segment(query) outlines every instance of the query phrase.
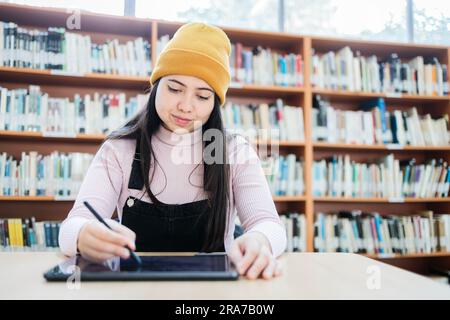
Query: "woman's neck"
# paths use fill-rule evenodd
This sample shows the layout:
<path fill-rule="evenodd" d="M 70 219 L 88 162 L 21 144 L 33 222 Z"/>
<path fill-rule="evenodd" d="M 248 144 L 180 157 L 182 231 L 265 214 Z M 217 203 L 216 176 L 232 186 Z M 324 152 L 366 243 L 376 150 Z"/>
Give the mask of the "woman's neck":
<path fill-rule="evenodd" d="M 202 127 L 197 128 L 190 132 L 181 128 L 174 131 L 170 130 L 162 123 L 155 134 L 158 139 L 167 144 L 176 146 L 181 145 L 185 146 L 188 145 L 193 145 L 202 142 Z"/>

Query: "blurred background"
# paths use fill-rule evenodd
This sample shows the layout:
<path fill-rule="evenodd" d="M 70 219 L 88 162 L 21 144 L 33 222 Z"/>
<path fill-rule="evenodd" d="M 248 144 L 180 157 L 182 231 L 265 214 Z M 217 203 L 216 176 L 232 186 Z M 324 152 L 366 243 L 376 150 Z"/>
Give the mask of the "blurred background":
<path fill-rule="evenodd" d="M 213 23 L 221 26 L 270 31 L 279 31 L 299 34 L 354 38 L 373 40 L 381 40 L 445 45 L 450 43 L 450 1 L 440 0 L 385 0 L 371 1 L 349 0 L 262 0 L 258 1 L 238 0 L 227 0 L 226 2 L 218 0 L 166 0 L 162 2 L 157 2 L 141 0 L 80 0 L 76 1 L 64 0 L 34 0 L 22 1 L 10 0 L 2 2 L 69 8 L 77 8 L 94 12 L 117 15 L 126 15 L 139 17 L 183 22 L 193 20 Z"/>

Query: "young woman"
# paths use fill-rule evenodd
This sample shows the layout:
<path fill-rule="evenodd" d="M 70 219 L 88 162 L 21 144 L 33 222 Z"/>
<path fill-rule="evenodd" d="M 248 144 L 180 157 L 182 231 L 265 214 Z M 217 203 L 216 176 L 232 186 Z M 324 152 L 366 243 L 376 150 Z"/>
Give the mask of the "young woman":
<path fill-rule="evenodd" d="M 129 253 L 125 246 L 137 251 L 154 251 L 227 252 L 240 273 L 251 279 L 262 277 L 267 279 L 279 274 L 281 269 L 276 259 L 286 247 L 286 234 L 275 207 L 257 154 L 244 138 L 227 134 L 223 127 L 220 110 L 224 102 L 230 79 L 229 66 L 230 42 L 226 34 L 219 28 L 201 23 L 190 23 L 181 27 L 160 55 L 150 80 L 152 86 L 147 107 L 121 128 L 109 135 L 97 153 L 86 175 L 74 205 L 61 227 L 59 239 L 62 252 L 70 256 L 79 253 L 92 261 L 103 261 L 114 256 L 129 258 Z M 110 231 L 95 219 L 82 202 L 87 200 L 115 230 Z M 234 240 L 236 212 L 242 224 L 245 233 Z M 110 219 L 116 207 L 121 224 Z"/>

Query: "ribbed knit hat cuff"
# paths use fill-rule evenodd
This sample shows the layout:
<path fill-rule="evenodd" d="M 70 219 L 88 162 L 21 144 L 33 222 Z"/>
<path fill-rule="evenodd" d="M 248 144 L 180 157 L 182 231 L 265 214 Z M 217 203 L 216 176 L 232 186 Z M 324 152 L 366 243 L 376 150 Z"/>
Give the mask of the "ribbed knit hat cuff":
<path fill-rule="evenodd" d="M 203 53 L 192 50 L 174 48 L 166 51 L 159 57 L 155 68 L 152 73 L 150 80 L 152 86 L 159 78 L 169 75 L 176 75 L 174 74 L 193 76 L 201 79 L 208 83 L 219 97 L 222 106 L 223 105 L 230 80 L 230 76 L 227 68 L 221 63 L 210 56 Z M 158 66 L 165 66 L 162 68 Z"/>

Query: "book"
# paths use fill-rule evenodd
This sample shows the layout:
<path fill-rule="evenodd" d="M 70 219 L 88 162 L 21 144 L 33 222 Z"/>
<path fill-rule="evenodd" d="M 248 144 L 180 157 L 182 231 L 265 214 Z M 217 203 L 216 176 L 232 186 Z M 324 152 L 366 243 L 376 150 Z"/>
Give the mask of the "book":
<path fill-rule="evenodd" d="M 382 198 L 393 199 L 416 198 L 440 198 L 449 196 L 450 167 L 444 159 L 430 159 L 419 165 L 414 159 L 397 160 L 392 153 L 367 163 L 359 163 L 355 161 L 348 155 L 336 155 L 323 159 L 314 161 L 312 169 L 313 187 L 313 196 L 364 198 Z"/>
<path fill-rule="evenodd" d="M 440 62 L 436 56 L 419 56 L 402 59 L 397 53 L 393 52 L 383 59 L 374 55 L 363 57 L 359 51 L 354 52 L 348 45 L 338 50 L 321 53 L 313 49 L 311 56 L 311 83 L 314 88 L 348 91 L 356 91 L 391 94 L 398 96 L 404 94 L 434 96 L 441 96 L 448 95 L 448 84 L 447 65 Z"/>
<path fill-rule="evenodd" d="M 315 95 L 313 104 L 312 117 L 313 140 L 334 143 L 379 145 L 383 144 L 388 147 L 416 146 L 450 146 L 450 138 L 449 123 L 447 114 L 434 118 L 429 114 L 418 115 L 417 106 L 404 110 L 386 110 L 386 106 L 383 98 L 376 99 L 367 101 L 360 106 L 360 110 L 341 110 L 333 106 L 325 99 L 319 95 Z"/>
<path fill-rule="evenodd" d="M 291 196 L 304 194 L 305 188 L 303 168 L 304 164 L 302 159 L 298 159 L 295 154 L 281 155 L 275 154 L 271 154 L 261 158 L 261 164 L 270 188 L 272 195 L 277 196 Z"/>
<path fill-rule="evenodd" d="M 315 231 L 314 248 L 315 252 L 345 252 L 375 254 L 402 254 L 421 253 L 450 252 L 447 245 L 450 238 L 448 221 L 450 214 L 436 214 L 432 211 L 412 213 L 411 215 L 382 215 L 377 212 L 365 212 L 357 209 L 349 211 L 327 212 L 316 212 L 314 225 Z"/>
<path fill-rule="evenodd" d="M 304 72 L 303 59 L 302 54 L 286 53 L 287 54 L 278 53 L 271 49 L 260 46 L 255 46 L 251 48 L 244 47 L 243 43 L 231 43 L 230 71 L 232 78 L 232 86 L 239 84 L 252 84 L 274 86 L 285 86 L 300 87 L 304 85 L 303 70 Z"/>
<path fill-rule="evenodd" d="M 58 245 L 59 230 L 61 223 L 60 221 L 44 221 L 36 222 L 35 217 L 21 219 L 13 218 L 0 218 L 0 251 L 11 251 L 15 252 L 26 251 L 55 251 L 59 250 Z"/>
<path fill-rule="evenodd" d="M 42 92 L 40 86 L 31 85 L 26 89 L 9 89 L 0 87 L 0 130 L 28 132 L 42 132 L 44 136 L 52 136 L 73 137 L 77 134 L 107 134 L 120 127 L 145 107 L 148 95 L 142 94 L 126 99 L 125 93 L 109 94 L 102 94 L 98 93 L 81 95 L 76 93 L 72 100 L 68 98 L 52 98 L 46 93 Z"/>
<path fill-rule="evenodd" d="M 27 153 L 22 151 L 20 160 L 16 159 L 4 152 L 0 153 L 0 195 L 7 196 L 51 196 L 71 198 L 75 198 L 83 180 L 84 175 L 95 155 L 75 152 L 66 154 L 55 151 L 50 154 L 45 156 L 33 151 Z"/>
<path fill-rule="evenodd" d="M 234 103 L 230 101 L 226 102 L 223 108 L 221 108 L 221 114 L 224 125 L 229 132 L 238 133 L 250 140 L 260 139 L 268 142 L 282 140 L 304 142 L 304 130 L 303 109 L 300 107 L 286 105 L 282 99 L 277 99 L 274 103 L 269 104 L 265 103 L 257 105 L 253 104 L 243 105 Z"/>
<path fill-rule="evenodd" d="M 0 66 L 23 68 L 29 68 L 41 70 L 51 70 L 58 74 L 81 75 L 88 73 L 100 73 L 148 77 L 152 71 L 151 59 L 151 47 L 149 42 L 140 37 L 121 43 L 116 39 L 109 39 L 102 43 L 93 43 L 91 36 L 69 31 L 63 28 L 50 27 L 44 31 L 20 27 L 16 23 L 0 21 L 0 32 L 3 36 L 3 41 L 0 42 Z"/>
<path fill-rule="evenodd" d="M 301 213 L 297 212 L 283 212 L 280 216 L 282 223 L 286 230 L 287 242 L 287 246 L 285 252 L 306 252 L 306 222 L 305 215 Z"/>

